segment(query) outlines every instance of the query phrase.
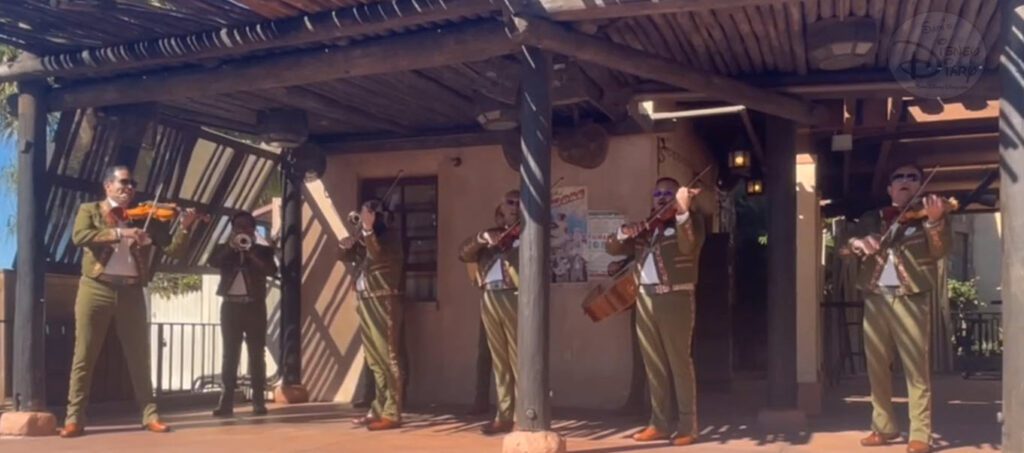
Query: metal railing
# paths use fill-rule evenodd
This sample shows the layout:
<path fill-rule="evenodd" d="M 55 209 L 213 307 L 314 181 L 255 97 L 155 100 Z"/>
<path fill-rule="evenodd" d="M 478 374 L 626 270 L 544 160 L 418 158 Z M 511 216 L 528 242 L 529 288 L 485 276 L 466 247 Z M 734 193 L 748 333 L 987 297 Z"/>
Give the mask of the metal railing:
<path fill-rule="evenodd" d="M 215 323 L 160 322 L 151 324 L 151 356 L 153 371 L 154 389 L 157 395 L 172 393 L 202 392 L 220 389 L 220 373 L 221 361 L 220 350 L 222 343 L 220 325 Z"/>
<path fill-rule="evenodd" d="M 1001 313 L 991 313 L 971 312 L 956 318 L 959 325 L 954 326 L 954 339 L 958 350 L 957 359 L 958 368 L 965 379 L 975 374 L 986 372 L 1001 372 L 1002 366 L 1003 338 L 1001 322 L 1002 318 Z"/>

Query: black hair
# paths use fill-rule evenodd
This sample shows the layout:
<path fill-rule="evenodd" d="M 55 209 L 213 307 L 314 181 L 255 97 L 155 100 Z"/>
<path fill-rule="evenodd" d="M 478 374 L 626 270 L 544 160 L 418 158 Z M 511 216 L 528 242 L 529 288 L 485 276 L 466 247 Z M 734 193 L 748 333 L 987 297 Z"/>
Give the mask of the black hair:
<path fill-rule="evenodd" d="M 128 166 L 124 165 L 113 165 L 115 166 L 110 166 L 105 169 L 103 175 L 103 183 L 107 183 L 112 182 L 116 179 L 116 173 L 120 171 L 126 171 L 131 172 L 131 170 Z"/>
<path fill-rule="evenodd" d="M 910 167 L 914 169 L 918 174 L 920 180 L 923 181 L 924 177 L 924 170 L 916 162 L 910 161 L 898 161 L 889 167 L 887 175 L 891 180 L 891 176 L 899 169 L 905 167 Z"/>
<path fill-rule="evenodd" d="M 678 187 L 682 186 L 681 185 L 675 178 L 669 177 L 662 177 L 657 180 L 655 185 L 659 184 L 663 182 L 669 182 L 673 184 Z"/>
<path fill-rule="evenodd" d="M 254 225 L 256 224 L 256 220 L 252 213 L 246 211 L 242 211 L 235 214 L 231 217 L 230 223 L 234 226 L 235 221 L 242 218 L 248 219 Z"/>
<path fill-rule="evenodd" d="M 371 198 L 362 203 L 361 207 L 364 208 L 375 211 L 377 213 L 373 227 L 374 233 L 379 236 L 385 234 L 388 228 L 389 219 L 391 218 L 392 214 L 381 200 L 376 198 Z"/>

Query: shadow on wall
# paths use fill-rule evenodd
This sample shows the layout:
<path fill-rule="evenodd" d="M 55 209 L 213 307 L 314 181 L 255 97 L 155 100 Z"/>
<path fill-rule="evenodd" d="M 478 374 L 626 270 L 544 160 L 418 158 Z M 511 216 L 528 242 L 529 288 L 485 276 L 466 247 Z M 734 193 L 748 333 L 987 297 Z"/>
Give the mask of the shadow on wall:
<path fill-rule="evenodd" d="M 337 332 L 358 332 L 358 329 L 340 329 L 339 325 L 356 322 L 353 281 L 343 275 L 340 269 L 343 264 L 337 261 L 337 241 L 329 231 L 320 226 L 328 224 L 316 209 L 304 209 L 302 238 L 304 238 L 302 287 L 305 293 L 302 314 L 302 369 L 303 379 L 313 401 L 347 401 L 351 399 L 355 383 L 362 368 L 362 361 L 357 359 L 361 344 L 354 334 L 339 339 Z"/>

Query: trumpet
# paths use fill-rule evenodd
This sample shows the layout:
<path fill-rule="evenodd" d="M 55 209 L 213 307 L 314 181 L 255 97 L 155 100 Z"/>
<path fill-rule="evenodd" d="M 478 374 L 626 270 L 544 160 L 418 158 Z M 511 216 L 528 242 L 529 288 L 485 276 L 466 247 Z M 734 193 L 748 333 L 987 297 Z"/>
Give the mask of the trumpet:
<path fill-rule="evenodd" d="M 361 224 L 361 217 L 358 211 L 352 211 L 348 213 L 347 219 L 350 224 L 354 226 L 357 226 Z"/>
<path fill-rule="evenodd" d="M 250 235 L 244 234 L 238 234 L 231 238 L 230 243 L 232 247 L 238 250 L 242 251 L 246 251 L 250 250 L 253 244 L 253 239 Z"/>

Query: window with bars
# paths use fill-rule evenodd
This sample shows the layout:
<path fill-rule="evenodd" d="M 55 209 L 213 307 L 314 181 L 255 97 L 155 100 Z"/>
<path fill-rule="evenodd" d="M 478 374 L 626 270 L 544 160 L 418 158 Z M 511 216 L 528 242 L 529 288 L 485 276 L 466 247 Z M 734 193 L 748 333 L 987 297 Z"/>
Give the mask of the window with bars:
<path fill-rule="evenodd" d="M 406 300 L 413 302 L 433 302 L 437 300 L 437 177 L 422 177 L 418 178 L 402 178 L 389 197 L 395 214 L 393 228 L 401 234 L 405 257 Z M 394 179 L 371 179 L 362 181 L 361 192 L 361 200 L 383 197 L 393 183 Z"/>

